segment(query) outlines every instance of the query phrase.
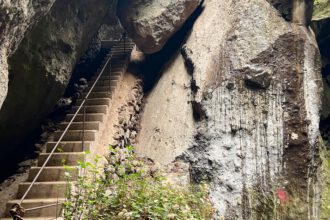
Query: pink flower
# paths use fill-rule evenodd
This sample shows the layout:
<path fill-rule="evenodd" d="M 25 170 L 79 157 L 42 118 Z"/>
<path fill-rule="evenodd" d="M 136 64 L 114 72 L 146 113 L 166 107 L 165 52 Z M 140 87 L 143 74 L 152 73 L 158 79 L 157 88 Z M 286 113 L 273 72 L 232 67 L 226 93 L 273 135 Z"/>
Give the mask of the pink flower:
<path fill-rule="evenodd" d="M 285 203 L 287 200 L 287 195 L 286 191 L 285 191 L 282 189 L 278 189 L 276 192 L 276 194 L 281 203 Z"/>

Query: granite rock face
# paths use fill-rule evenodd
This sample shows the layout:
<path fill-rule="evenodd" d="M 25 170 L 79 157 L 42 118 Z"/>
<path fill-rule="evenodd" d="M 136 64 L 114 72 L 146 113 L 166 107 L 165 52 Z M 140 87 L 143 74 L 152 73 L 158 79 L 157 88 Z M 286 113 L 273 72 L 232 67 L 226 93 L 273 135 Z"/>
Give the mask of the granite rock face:
<path fill-rule="evenodd" d="M 12 55 L 17 48 L 21 41 L 24 37 L 27 30 L 30 27 L 34 24 L 47 13 L 55 1 L 56 0 L 24 0 L 16 1 L 2 0 L 0 3 L 0 109 L 6 97 L 8 89 L 8 57 Z"/>
<path fill-rule="evenodd" d="M 183 159 L 190 163 L 193 181 L 208 181 L 211 186 L 211 196 L 219 215 L 229 219 L 255 219 L 257 214 L 250 208 L 258 203 L 253 198 L 260 189 L 265 192 L 275 188 L 286 189 L 296 187 L 302 191 L 304 204 L 302 208 L 304 218 L 308 219 L 317 214 L 310 209 L 317 198 L 312 178 L 317 159 L 318 133 L 322 86 L 320 72 L 321 62 L 318 47 L 313 33 L 306 27 L 290 23 L 278 15 L 278 11 L 267 1 L 249 0 L 229 1 L 207 0 L 204 4 L 204 10 L 195 23 L 180 52 L 167 63 L 158 82 L 147 97 L 139 137 L 138 151 L 164 164 L 177 159 Z M 193 118 L 195 111 L 204 117 Z M 166 148 L 171 157 L 163 156 Z M 174 96 L 171 91 L 182 91 Z"/>
<path fill-rule="evenodd" d="M 14 52 L 14 48 L 9 52 L 7 52 L 5 58 L 9 57 L 9 91 L 0 111 L 0 129 L 2 142 L 0 146 L 2 151 L 1 156 L 1 161 L 8 155 L 13 154 L 19 145 L 38 127 L 40 123 L 50 112 L 57 102 L 62 96 L 70 79 L 72 71 L 76 63 L 88 48 L 91 41 L 97 33 L 105 18 L 111 5 L 108 0 L 98 0 L 94 1 L 84 0 L 75 0 L 71 1 L 61 0 L 57 0 L 53 5 L 50 11 L 35 25 L 30 27 L 21 43 L 16 40 L 7 47 L 18 47 Z M 23 13 L 30 14 L 36 13 L 40 15 L 41 5 L 47 4 L 47 1 L 33 1 L 27 5 L 38 7 L 30 12 L 22 6 Z M 4 39 L 5 43 L 10 42 L 15 33 L 7 34 Z M 21 21 L 18 20 L 10 29 L 15 30 L 15 26 L 20 27 Z M 8 69 L 1 66 L 1 71 Z M 39 6 L 34 3 L 39 2 Z M 21 33 L 18 29 L 16 33 Z"/>
<path fill-rule="evenodd" d="M 201 0 L 183 0 L 179 1 L 175 0 L 120 0 L 118 3 L 118 9 L 117 13 L 121 23 L 127 31 L 129 35 L 137 45 L 144 53 L 151 54 L 161 50 L 170 37 L 177 32 L 184 23 L 201 3 Z"/>

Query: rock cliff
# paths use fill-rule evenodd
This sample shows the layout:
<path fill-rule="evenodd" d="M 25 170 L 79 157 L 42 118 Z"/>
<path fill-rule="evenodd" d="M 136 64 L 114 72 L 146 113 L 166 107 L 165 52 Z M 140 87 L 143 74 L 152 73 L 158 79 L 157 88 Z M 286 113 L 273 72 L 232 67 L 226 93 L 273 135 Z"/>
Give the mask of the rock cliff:
<path fill-rule="evenodd" d="M 12 55 L 18 46 L 25 35 L 26 31 L 30 27 L 39 20 L 48 12 L 55 0 L 47 0 L 43 1 L 35 0 L 31 0 L 13 1 L 5 0 L 0 2 L 0 62 L 1 66 L 0 71 L 0 109 L 7 94 L 8 88 L 8 57 Z"/>
<path fill-rule="evenodd" d="M 15 8 L 16 12 L 9 8 L 8 11 L 12 13 L 12 22 L 6 21 L 3 26 L 5 35 L 1 35 L 1 49 L 7 52 L 1 58 L 5 66 L 0 66 L 3 75 L 1 89 L 5 92 L 8 83 L 9 91 L 0 111 L 1 152 L 1 161 L 7 162 L 2 159 L 16 151 L 18 145 L 22 143 L 40 124 L 40 123 L 50 112 L 56 103 L 62 96 L 69 82 L 73 68 L 79 59 L 85 52 L 97 34 L 100 27 L 105 21 L 109 22 L 108 14 L 113 3 L 107 0 L 98 0 L 94 1 L 80 0 L 67 1 L 63 0 L 57 0 L 48 13 L 37 22 L 37 18 L 45 14 L 51 5 L 52 1 L 22 1 L 18 4 L 5 3 L 10 7 Z M 20 12 L 25 20 L 14 19 Z M 24 39 L 20 42 L 27 28 Z M 10 80 L 3 80 L 8 78 L 8 68 Z M 3 99 L 6 93 L 1 93 Z M 116 15 L 112 9 L 111 14 Z"/>
<path fill-rule="evenodd" d="M 100 38 L 118 39 L 122 32 L 114 12 L 114 6 L 117 5 L 119 20 L 140 50 L 135 50 L 136 59 L 131 65 L 130 71 L 137 71 L 144 81 L 145 103 L 141 101 L 141 90 L 138 86 L 138 97 L 128 106 L 135 114 L 130 127 L 125 122 L 115 138 L 121 143 L 137 143 L 136 149 L 139 153 L 165 166 L 174 162 L 190 168 L 190 177 L 195 183 L 208 182 L 210 186 L 210 196 L 219 216 L 228 219 L 274 219 L 274 192 L 280 190 L 298 201 L 299 211 L 294 219 L 318 219 L 318 186 L 315 172 L 318 166 L 318 137 L 323 83 L 330 85 L 328 32 L 329 26 L 328 11 L 317 8 L 312 22 L 316 37 L 309 26 L 312 9 L 312 0 L 229 0 L 225 1 L 213 0 L 121 0 L 117 2 L 108 0 L 25 0 L 17 1 L 1 0 L 0 5 L 0 150 L 0 162 L 8 164 L 8 157 L 22 152 L 19 148 L 47 115 L 65 91 L 72 75 L 72 71 L 78 62 L 94 59 L 94 55 L 100 50 Z M 322 118 L 328 123 L 330 112 L 329 102 L 330 90 L 327 86 L 325 90 Z M 76 71 L 82 71 L 87 65 L 82 65 Z M 317 44 L 321 45 L 321 55 Z"/>
<path fill-rule="evenodd" d="M 176 159 L 184 160 L 191 164 L 192 177 L 196 182 L 207 181 L 211 183 L 211 196 L 220 216 L 224 216 L 228 219 L 252 219 L 256 214 L 251 208 L 256 202 L 253 197 L 257 191 L 263 192 L 274 188 L 298 191 L 304 202 L 303 215 L 315 216 L 311 208 L 316 198 L 314 188 L 311 184 L 316 163 L 317 155 L 320 102 L 320 95 L 322 88 L 320 73 L 321 62 L 318 47 L 311 29 L 291 23 L 278 15 L 278 11 L 268 1 L 228 1 L 206 0 L 202 10 L 186 40 L 181 48 L 181 52 L 171 59 L 162 70 L 162 75 L 147 97 L 139 137 L 138 151 L 164 164 Z"/>

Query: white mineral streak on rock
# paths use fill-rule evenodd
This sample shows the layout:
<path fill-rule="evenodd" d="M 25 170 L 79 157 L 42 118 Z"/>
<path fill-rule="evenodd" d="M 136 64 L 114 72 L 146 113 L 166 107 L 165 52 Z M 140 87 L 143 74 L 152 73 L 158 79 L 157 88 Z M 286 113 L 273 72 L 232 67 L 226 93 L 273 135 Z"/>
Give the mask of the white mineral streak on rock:
<path fill-rule="evenodd" d="M 311 165 L 309 169 L 309 176 L 313 176 L 314 170 L 318 162 L 314 160 L 317 153 L 317 149 L 319 130 L 319 126 L 321 109 L 322 85 L 322 81 L 321 74 L 319 74 L 319 70 L 321 67 L 321 63 L 319 51 L 316 48 L 318 47 L 313 33 L 310 29 L 308 32 L 304 29 L 300 29 L 301 34 L 306 36 L 309 41 L 305 44 L 304 77 L 304 95 L 307 118 L 309 120 L 308 129 L 308 140 L 311 147 L 310 151 Z M 319 210 L 320 188 L 309 178 L 308 184 L 308 188 L 307 199 L 311 205 L 308 211 L 308 219 L 319 219 Z M 311 197 L 313 201 L 309 201 Z"/>
<path fill-rule="evenodd" d="M 319 71 L 321 67 L 321 63 L 319 51 L 316 48 L 318 47 L 312 30 L 308 32 L 304 29 L 300 29 L 301 34 L 306 36 L 309 41 L 306 42 L 305 47 L 304 73 L 304 96 L 306 108 L 307 117 L 310 122 L 308 127 L 309 135 L 309 142 L 312 147 L 316 144 L 317 137 L 319 133 L 319 126 L 321 106 L 320 105 L 321 103 L 322 83 L 321 75 Z"/>
<path fill-rule="evenodd" d="M 6 49 L 4 48 L 0 50 L 0 107 L 1 109 L 2 104 L 5 99 L 8 89 L 8 65 L 6 57 Z"/>

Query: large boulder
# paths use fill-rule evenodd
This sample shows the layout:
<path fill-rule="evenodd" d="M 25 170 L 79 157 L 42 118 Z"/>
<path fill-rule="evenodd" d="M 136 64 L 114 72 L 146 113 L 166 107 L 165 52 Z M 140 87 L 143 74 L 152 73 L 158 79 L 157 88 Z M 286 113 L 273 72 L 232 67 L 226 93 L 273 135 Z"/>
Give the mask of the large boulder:
<path fill-rule="evenodd" d="M 37 22 L 41 17 L 47 13 L 55 1 L 56 0 L 35 1 L 37 0 L 23 0 L 17 1 L 1 0 L 0 3 L 0 109 L 6 97 L 8 89 L 8 57 L 12 55 L 25 35 L 27 29 Z"/>
<path fill-rule="evenodd" d="M 210 183 L 211 198 L 220 216 L 230 219 L 274 219 L 274 191 L 294 192 L 293 196 L 301 202 L 296 204 L 299 208 L 292 219 L 312 219 L 318 210 L 309 208 L 317 201 L 317 191 L 313 181 L 314 168 L 317 164 L 318 130 L 319 126 L 320 96 L 322 85 L 320 73 L 320 56 L 317 44 L 313 33 L 305 27 L 287 22 L 269 2 L 257 0 L 206 0 L 202 13 L 196 21 L 180 52 L 167 63 L 159 80 L 147 97 L 139 137 L 137 151 L 165 164 L 177 159 L 182 159 L 190 163 L 192 179 L 197 182 L 206 181 Z"/>
<path fill-rule="evenodd" d="M 120 0 L 118 2 L 117 13 L 121 23 L 127 31 L 129 35 L 137 45 L 144 53 L 151 54 L 160 51 L 171 36 L 177 32 L 184 23 L 200 4 L 201 0 L 182 0 L 178 1 L 176 0 Z"/>

